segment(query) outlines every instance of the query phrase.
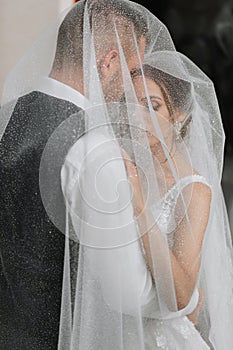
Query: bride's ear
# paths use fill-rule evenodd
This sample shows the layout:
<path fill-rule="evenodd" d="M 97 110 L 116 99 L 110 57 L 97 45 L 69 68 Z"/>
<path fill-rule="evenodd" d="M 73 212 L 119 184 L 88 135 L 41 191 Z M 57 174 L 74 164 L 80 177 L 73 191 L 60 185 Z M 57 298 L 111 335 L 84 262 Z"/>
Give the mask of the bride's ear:
<path fill-rule="evenodd" d="M 175 115 L 174 122 L 175 129 L 177 140 L 180 141 L 188 134 L 189 126 L 192 120 L 192 115 L 185 115 L 184 113 L 180 112 L 179 114 Z"/>
<path fill-rule="evenodd" d="M 174 113 L 174 122 L 181 123 L 183 123 L 186 118 L 186 115 L 183 113 L 179 111 L 178 111 Z"/>

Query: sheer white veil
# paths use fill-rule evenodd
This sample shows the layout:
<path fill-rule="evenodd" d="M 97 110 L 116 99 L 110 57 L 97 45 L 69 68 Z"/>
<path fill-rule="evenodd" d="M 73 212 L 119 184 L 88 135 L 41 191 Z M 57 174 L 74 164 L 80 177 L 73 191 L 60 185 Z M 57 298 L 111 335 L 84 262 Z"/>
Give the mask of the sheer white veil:
<path fill-rule="evenodd" d="M 81 0 L 64 13 L 53 23 L 25 55 L 6 80 L 2 102 L 0 135 L 3 135 L 16 105 L 25 94 L 40 90 L 41 81 L 48 76 L 59 80 L 74 89 L 80 82 L 86 106 L 78 113 L 66 118 L 69 106 L 64 106 L 64 120 L 56 130 L 52 129 L 40 162 L 40 187 L 42 201 L 50 219 L 66 238 L 58 350 L 114 349 L 148 349 L 146 340 L 148 323 L 158 320 L 164 322 L 188 316 L 197 306 L 197 290 L 203 290 L 204 304 L 196 328 L 213 350 L 230 350 L 233 345 L 233 273 L 232 246 L 228 221 L 221 186 L 223 160 L 224 136 L 220 113 L 213 84 L 207 76 L 185 56 L 177 52 L 165 26 L 145 8 L 128 0 Z M 201 183 L 206 193 L 211 192 L 211 208 L 202 214 L 206 219 L 200 253 L 191 264 L 185 266 L 185 254 L 189 255 L 198 245 L 193 223 L 200 223 L 200 211 L 191 210 L 196 183 Z M 197 265 L 200 264 L 193 287 L 185 301 L 179 300 L 171 253 L 179 260 L 186 273 L 191 276 Z M 137 176 L 145 206 L 144 211 L 146 219 L 141 221 L 141 214 L 136 215 L 131 181 L 122 154 L 124 148 L 131 162 L 137 168 Z M 155 110 L 148 85 L 148 78 L 161 90 L 170 117 L 166 119 L 160 109 Z M 151 150 L 148 127 L 155 138 L 158 155 Z M 140 90 L 143 95 L 143 103 L 138 97 L 135 81 L 141 84 Z M 188 252 L 183 250 L 187 236 L 190 242 Z M 200 207 L 205 197 L 200 191 Z M 72 243 L 77 244 L 75 254 L 72 248 Z M 111 55 L 110 64 L 106 64 L 110 51 Z M 148 264 L 148 250 L 152 259 Z M 176 121 L 177 114 L 183 117 Z M 145 236 L 148 246 L 145 250 Z M 143 284 L 140 275 L 145 276 Z M 113 75 L 107 74 L 110 68 Z"/>

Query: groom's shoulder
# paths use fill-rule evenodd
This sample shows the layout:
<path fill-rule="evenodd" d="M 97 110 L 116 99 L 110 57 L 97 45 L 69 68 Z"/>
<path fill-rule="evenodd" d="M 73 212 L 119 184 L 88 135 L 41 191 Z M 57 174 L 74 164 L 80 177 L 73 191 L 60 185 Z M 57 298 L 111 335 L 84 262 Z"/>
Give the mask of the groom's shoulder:
<path fill-rule="evenodd" d="M 11 117 L 13 123 L 13 121 L 21 125 L 27 123 L 31 124 L 32 123 L 36 125 L 42 123 L 51 123 L 57 125 L 69 116 L 80 111 L 81 108 L 66 100 L 61 99 L 44 93 L 39 91 L 34 91 L 19 98 L 16 103 Z"/>

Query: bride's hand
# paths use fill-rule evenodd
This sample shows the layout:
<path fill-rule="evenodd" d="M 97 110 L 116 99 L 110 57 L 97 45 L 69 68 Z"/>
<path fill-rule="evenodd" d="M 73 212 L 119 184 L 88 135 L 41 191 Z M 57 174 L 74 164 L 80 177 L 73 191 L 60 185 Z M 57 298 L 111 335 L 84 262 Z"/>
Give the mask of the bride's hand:
<path fill-rule="evenodd" d="M 144 209 L 144 202 L 139 179 L 138 172 L 136 166 L 131 159 L 127 153 L 123 148 L 121 148 L 121 152 L 125 165 L 132 191 L 133 195 L 133 199 L 132 197 L 134 210 L 136 216 L 139 216 Z"/>

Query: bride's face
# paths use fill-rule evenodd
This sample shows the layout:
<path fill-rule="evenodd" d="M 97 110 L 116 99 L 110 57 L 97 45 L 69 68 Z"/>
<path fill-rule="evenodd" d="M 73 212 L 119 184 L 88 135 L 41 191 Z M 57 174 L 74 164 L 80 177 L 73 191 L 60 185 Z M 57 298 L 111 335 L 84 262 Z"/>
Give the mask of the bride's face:
<path fill-rule="evenodd" d="M 133 77 L 134 88 L 140 105 L 144 107 L 143 110 L 143 117 L 145 125 L 149 143 L 151 147 L 159 144 L 160 142 L 157 135 L 151 115 L 149 111 L 148 100 L 147 96 L 149 96 L 151 103 L 151 105 L 156 114 L 159 125 L 163 135 L 165 138 L 169 134 L 169 130 L 171 130 L 171 126 L 170 115 L 166 104 L 161 90 L 159 86 L 150 78 L 146 78 L 147 93 L 145 90 L 143 78 L 141 76 Z"/>

